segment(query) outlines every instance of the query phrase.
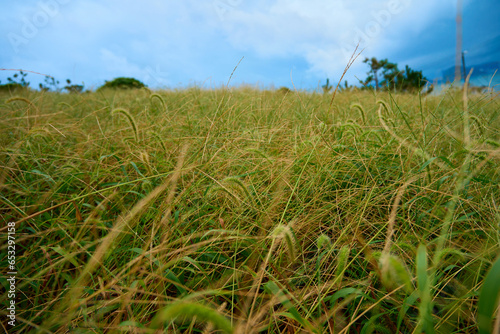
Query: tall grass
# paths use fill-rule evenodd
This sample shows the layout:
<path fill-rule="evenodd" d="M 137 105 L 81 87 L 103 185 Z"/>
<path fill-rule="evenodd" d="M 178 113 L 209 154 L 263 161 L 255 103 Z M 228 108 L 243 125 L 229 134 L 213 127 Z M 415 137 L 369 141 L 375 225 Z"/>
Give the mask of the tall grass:
<path fill-rule="evenodd" d="M 500 101 L 496 95 L 468 95 L 456 90 L 437 97 L 351 91 L 338 92 L 332 104 L 331 96 L 313 93 L 268 91 L 245 88 L 207 91 L 195 88 L 178 91 L 107 91 L 77 95 L 23 91 L 18 96 L 0 95 L 1 239 L 6 240 L 7 222 L 16 222 L 17 272 L 17 326 L 10 329 L 3 319 L 3 326 L 12 332 L 77 333 L 129 332 L 133 333 L 180 332 L 236 332 L 379 333 L 450 332 L 473 333 L 494 328 L 498 290 L 493 282 L 499 265 L 492 267 L 500 248 L 500 181 Z M 6 291 L 0 295 L 4 320 L 9 300 Z M 2 242 L 2 268 L 7 268 L 7 242 Z M 485 296 L 479 299 L 485 279 Z"/>

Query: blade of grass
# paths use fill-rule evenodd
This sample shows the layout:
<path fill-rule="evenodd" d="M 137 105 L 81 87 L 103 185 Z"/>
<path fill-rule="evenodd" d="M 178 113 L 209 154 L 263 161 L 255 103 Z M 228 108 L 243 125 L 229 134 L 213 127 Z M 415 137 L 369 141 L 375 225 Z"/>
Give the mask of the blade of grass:
<path fill-rule="evenodd" d="M 485 334 L 492 333 L 492 321 L 495 311 L 498 307 L 498 302 L 500 295 L 500 256 L 494 263 L 485 278 L 479 297 L 477 320 L 480 334 Z"/>
<path fill-rule="evenodd" d="M 427 257 L 427 251 L 425 246 L 421 244 L 418 248 L 416 259 L 416 265 L 417 285 L 420 296 L 419 311 L 418 324 L 417 322 L 416 332 L 434 333 L 434 327 L 431 313 L 433 306 L 431 295 L 430 281 L 427 270 L 428 270 Z"/>
<path fill-rule="evenodd" d="M 196 319 L 196 321 L 200 321 L 212 323 L 218 329 L 226 333 L 233 333 L 233 329 L 229 320 L 215 310 L 207 306 L 196 303 L 188 302 L 183 302 L 181 301 L 166 307 L 158 312 L 154 318 L 153 317 L 151 328 L 156 329 L 163 327 L 166 322 L 170 322 L 178 320 L 181 321 L 189 319 Z"/>

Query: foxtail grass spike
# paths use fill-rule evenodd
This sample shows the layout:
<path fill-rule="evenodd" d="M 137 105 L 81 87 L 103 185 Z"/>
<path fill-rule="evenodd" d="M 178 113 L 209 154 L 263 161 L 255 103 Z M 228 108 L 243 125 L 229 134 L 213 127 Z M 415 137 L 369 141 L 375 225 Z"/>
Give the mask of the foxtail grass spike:
<path fill-rule="evenodd" d="M 137 143 L 138 141 L 139 143 L 139 138 L 137 125 L 134 118 L 132 116 L 127 110 L 120 108 L 116 108 L 110 113 L 113 115 L 118 113 L 124 115 L 127 119 L 132 128 L 134 133 L 134 137 Z"/>

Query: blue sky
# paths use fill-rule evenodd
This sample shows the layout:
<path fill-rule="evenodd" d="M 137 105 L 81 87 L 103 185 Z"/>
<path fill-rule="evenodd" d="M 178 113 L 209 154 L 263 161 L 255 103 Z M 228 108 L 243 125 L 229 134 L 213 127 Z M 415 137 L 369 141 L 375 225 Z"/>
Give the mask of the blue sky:
<path fill-rule="evenodd" d="M 166 1 L 153 0 L 135 1 L 128 0 L 86 1 L 66 0 L 0 1 L 2 16 L 0 24 L 0 68 L 29 70 L 51 75 L 63 83 L 68 77 L 75 84 L 84 84 L 86 88 L 96 88 L 107 80 L 122 76 L 133 77 L 142 81 L 152 88 L 176 88 L 194 85 L 216 87 L 226 84 L 233 69 L 243 57 L 231 80 L 232 85 L 248 84 L 265 88 L 285 86 L 311 90 L 323 84 L 328 76 L 333 83 L 338 81 L 358 40 L 364 50 L 345 77 L 350 84 L 366 77 L 367 67 L 362 61 L 366 57 L 387 58 L 403 69 L 406 64 L 416 70 L 423 70 L 424 75 L 430 79 L 440 77 L 443 70 L 455 64 L 455 28 L 456 0 L 354 0 L 252 1 L 248 0 Z M 464 30 L 463 49 L 468 51 L 466 55 L 467 66 L 500 60 L 500 4 L 498 0 L 464 0 Z M 43 76 L 30 73 L 27 77 L 34 87 L 43 80 Z M 1 84 L 16 72 L 0 71 Z"/>

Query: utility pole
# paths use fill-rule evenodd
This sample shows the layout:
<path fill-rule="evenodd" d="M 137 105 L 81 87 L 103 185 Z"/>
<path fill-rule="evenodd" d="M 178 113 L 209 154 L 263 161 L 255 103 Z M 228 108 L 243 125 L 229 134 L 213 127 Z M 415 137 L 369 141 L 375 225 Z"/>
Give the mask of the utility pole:
<path fill-rule="evenodd" d="M 467 53 L 466 49 L 465 51 L 462 51 L 462 61 L 463 73 L 463 77 L 465 81 L 467 75 L 466 71 L 465 58 L 465 54 Z"/>
<path fill-rule="evenodd" d="M 455 69 L 455 82 L 460 81 L 461 77 L 461 67 L 460 69 L 462 46 L 462 10 L 463 0 L 457 0 L 457 4 L 456 27 L 456 46 Z M 465 77 L 465 72 L 464 75 Z"/>

